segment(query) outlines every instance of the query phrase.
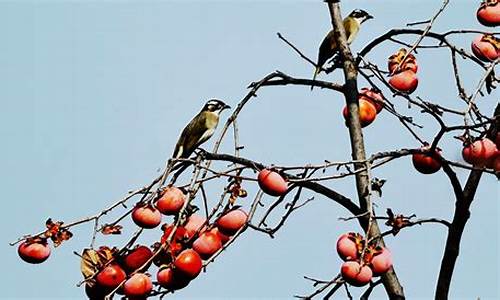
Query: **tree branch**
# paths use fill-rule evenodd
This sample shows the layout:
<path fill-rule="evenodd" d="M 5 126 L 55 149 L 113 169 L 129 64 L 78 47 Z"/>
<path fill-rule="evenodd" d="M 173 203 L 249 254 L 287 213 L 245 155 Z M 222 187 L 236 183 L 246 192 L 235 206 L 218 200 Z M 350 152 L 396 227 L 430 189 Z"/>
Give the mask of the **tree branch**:
<path fill-rule="evenodd" d="M 329 188 L 316 182 L 305 181 L 296 183 L 297 187 L 302 187 L 323 195 L 328 198 L 335 201 L 345 208 L 350 212 L 355 215 L 359 214 L 361 211 L 359 207 L 348 198 Z M 261 163 L 244 158 L 230 155 L 226 154 L 210 153 L 204 153 L 205 158 L 210 160 L 227 161 L 250 167 L 259 170 L 269 167 Z M 283 173 L 285 177 L 293 179 L 300 179 L 300 177 L 292 175 L 293 174 Z"/>
<path fill-rule="evenodd" d="M 451 181 L 454 188 L 456 199 L 454 217 L 449 229 L 444 252 L 441 264 L 435 295 L 435 299 L 444 300 L 448 299 L 448 295 L 455 266 L 458 257 L 462 235 L 466 224 L 470 216 L 470 207 L 472 203 L 480 180 L 483 173 L 480 169 L 471 171 L 463 190 L 458 190 L 460 186 L 455 174 L 445 170 Z M 500 114 L 500 104 L 498 104 L 494 113 L 496 120 L 489 130 L 489 137 L 498 132 L 500 120 L 497 119 Z"/>
<path fill-rule="evenodd" d="M 338 1 L 328 3 L 331 18 L 334 32 L 334 37 L 339 48 L 340 57 L 343 64 L 345 83 L 344 93 L 349 113 L 348 120 L 347 120 L 351 142 L 352 156 L 354 160 L 365 160 L 366 156 L 364 146 L 363 136 L 359 119 L 359 110 L 357 80 L 357 67 L 351 52 L 347 43 L 346 34 L 344 29 L 340 11 L 340 6 Z M 377 236 L 381 233 L 376 220 L 372 220 L 371 216 L 372 212 L 370 196 L 370 184 L 368 170 L 356 175 L 356 183 L 360 205 L 362 212 L 369 210 L 370 215 L 358 219 L 361 225 L 367 233 L 368 236 Z M 393 268 L 381 276 L 382 280 L 387 293 L 390 299 L 405 299 L 403 289 L 399 281 Z M 369 164 L 362 165 L 358 164 L 355 169 L 365 167 L 369 168 Z M 379 244 L 384 245 L 383 239 L 381 239 Z"/>

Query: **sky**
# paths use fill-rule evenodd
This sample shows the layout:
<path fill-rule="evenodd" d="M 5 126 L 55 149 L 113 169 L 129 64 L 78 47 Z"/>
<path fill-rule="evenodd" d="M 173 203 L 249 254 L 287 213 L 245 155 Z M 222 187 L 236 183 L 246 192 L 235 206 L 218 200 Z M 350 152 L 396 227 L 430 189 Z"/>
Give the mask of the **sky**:
<path fill-rule="evenodd" d="M 92 228 L 91 224 L 74 228 L 74 238 L 55 249 L 45 263 L 33 266 L 22 262 L 8 243 L 25 234 L 39 232 L 48 217 L 67 222 L 94 214 L 119 199 L 130 190 L 145 185 L 154 178 L 172 151 L 181 130 L 209 98 L 216 97 L 233 106 L 246 94 L 248 84 L 277 69 L 295 77 L 310 78 L 314 69 L 276 37 L 279 31 L 311 58 L 315 58 L 318 46 L 331 25 L 327 7 L 322 1 L 44 1 L 0 1 L 0 98 L 1 104 L 0 131 L 3 141 L 0 153 L 4 214 L 1 220 L 4 231 L 0 251 L 4 273 L 0 298 L 65 299 L 84 299 L 84 290 L 75 286 L 81 279 L 78 257 L 72 253 L 89 246 Z M 317 195 L 315 200 L 294 213 L 274 239 L 249 229 L 203 273 L 186 288 L 172 295 L 170 299 L 287 299 L 312 292 L 313 288 L 303 275 L 329 280 L 339 272 L 341 263 L 334 249 L 337 236 L 349 231 L 361 231 L 357 223 L 337 220 L 349 214 L 335 203 Z M 265 87 L 238 118 L 243 156 L 267 164 L 288 165 L 350 160 L 348 133 L 341 114 L 344 98 L 337 92 L 305 87 Z M 499 263 L 499 193 L 497 180 L 490 175 L 482 178 L 463 237 L 461 250 L 452 282 L 450 299 L 499 299 Z M 374 171 L 373 175 L 387 180 L 381 197 L 374 200 L 379 213 L 389 207 L 399 214 L 451 219 L 454 207 L 451 187 L 443 171 L 430 175 L 422 175 L 414 170 L 408 156 Z M 405 230 L 395 237 L 389 236 L 386 241 L 393 254 L 396 269 L 408 299 L 430 299 L 433 295 L 446 235 L 442 225 L 423 225 Z M 394 27 L 403 28 L 406 23 L 428 19 L 441 5 L 441 1 L 353 1 L 341 2 L 344 15 L 355 8 L 363 8 L 376 17 L 368 22 L 352 46 L 354 53 L 364 44 Z M 415 95 L 458 109 L 465 109 L 455 90 L 448 51 L 434 49 L 418 52 L 420 83 Z M 383 112 L 364 132 L 367 153 L 420 146 L 392 115 Z M 475 13 L 479 1 L 457 0 L 450 3 L 449 7 L 437 21 L 433 30 L 439 32 L 459 28 L 488 30 L 476 22 Z M 430 139 L 439 130 L 433 120 L 385 90 L 400 112 L 413 117 L 425 127 L 417 132 Z M 460 61 L 460 69 L 469 93 L 481 77 L 479 68 L 466 61 Z M 445 137 L 440 145 L 446 158 L 460 161 L 461 143 L 451 135 Z M 385 67 L 387 57 L 399 49 L 398 45 L 385 43 L 367 58 Z M 357 196 L 353 177 L 328 183 L 330 187 L 349 197 Z M 478 100 L 479 107 L 487 114 L 491 114 L 500 97 L 496 91 Z M 98 237 L 98 245 L 122 245 L 123 237 Z M 152 230 L 141 236 L 140 243 L 152 244 L 160 233 Z M 473 34 L 451 38 L 467 51 Z M 250 198 L 241 202 L 246 209 L 258 189 L 255 183 L 246 183 Z M 220 192 L 221 181 L 207 191 L 214 204 Z M 329 75 L 319 75 L 322 80 L 340 81 L 342 74 L 337 71 Z M 377 287 L 371 299 L 386 299 L 383 288 Z M 126 219 L 124 235 L 131 234 L 136 228 Z M 221 149 L 231 153 L 232 140 L 228 139 Z M 462 183 L 469 172 L 456 169 Z M 359 298 L 363 289 L 351 288 L 352 295 Z M 447 118 L 450 124 L 460 125 L 460 118 Z M 413 43 L 417 37 L 409 36 L 406 41 Z M 263 201 L 268 204 L 274 200 L 268 196 Z M 212 149 L 212 140 L 204 148 Z M 314 195 L 306 191 L 304 199 Z"/>

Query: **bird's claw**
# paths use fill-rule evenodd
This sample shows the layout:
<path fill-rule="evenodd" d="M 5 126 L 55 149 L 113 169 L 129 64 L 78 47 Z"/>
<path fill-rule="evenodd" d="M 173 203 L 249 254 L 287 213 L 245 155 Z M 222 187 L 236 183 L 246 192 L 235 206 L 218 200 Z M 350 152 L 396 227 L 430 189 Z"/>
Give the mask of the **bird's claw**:
<path fill-rule="evenodd" d="M 200 158 L 204 159 L 206 158 L 206 154 L 209 152 L 201 148 L 197 148 L 196 150 L 197 152 L 197 156 L 202 157 Z"/>

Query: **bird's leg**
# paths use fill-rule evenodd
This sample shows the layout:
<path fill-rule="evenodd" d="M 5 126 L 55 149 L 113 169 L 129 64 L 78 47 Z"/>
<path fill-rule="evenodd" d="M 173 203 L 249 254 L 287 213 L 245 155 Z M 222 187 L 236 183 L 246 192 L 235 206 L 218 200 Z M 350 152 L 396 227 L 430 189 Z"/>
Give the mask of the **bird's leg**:
<path fill-rule="evenodd" d="M 202 159 L 202 160 L 206 158 L 206 153 L 208 153 L 208 151 L 207 151 L 202 148 L 198 147 L 195 151 L 197 156 L 201 157 Z"/>
<path fill-rule="evenodd" d="M 189 161 L 181 161 L 176 164 L 172 169 L 172 171 L 176 171 L 175 172 L 171 179 L 170 184 L 174 184 L 178 177 L 193 163 L 192 161 L 196 159 L 192 159 Z M 202 161 L 204 159 L 205 159 L 207 151 L 201 148 L 196 148 L 195 150 L 196 158 L 200 157 Z"/>
<path fill-rule="evenodd" d="M 179 162 L 177 165 L 176 164 L 172 170 L 173 172 L 175 169 L 175 172 L 170 181 L 170 184 L 173 185 L 176 181 L 179 176 L 189 167 L 191 163 L 186 161 L 181 161 L 183 162 Z"/>

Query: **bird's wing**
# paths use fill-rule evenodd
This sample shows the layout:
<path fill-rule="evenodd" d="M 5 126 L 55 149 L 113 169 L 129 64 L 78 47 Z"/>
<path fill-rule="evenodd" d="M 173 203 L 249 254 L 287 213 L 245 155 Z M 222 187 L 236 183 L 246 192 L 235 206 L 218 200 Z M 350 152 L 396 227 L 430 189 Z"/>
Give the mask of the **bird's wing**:
<path fill-rule="evenodd" d="M 337 51 L 338 51 L 338 47 L 334 38 L 334 32 L 332 29 L 326 36 L 323 40 L 319 48 L 317 64 L 317 68 L 315 72 L 315 76 L 319 72 L 321 68 L 327 61 L 329 59 L 334 56 Z M 343 23 L 346 33 L 347 40 L 348 44 L 352 43 L 357 34 L 359 30 L 360 25 L 356 19 L 350 18 L 344 18 Z"/>
<path fill-rule="evenodd" d="M 213 134 L 214 133 L 219 121 L 219 117 L 218 114 L 211 112 L 207 112 L 203 113 L 203 120 L 202 120 L 205 127 L 205 129 L 202 133 L 202 134 L 196 143 L 195 148 L 197 147 L 209 139 Z"/>
<path fill-rule="evenodd" d="M 336 43 L 334 39 L 334 33 L 332 29 L 326 36 L 323 40 L 319 48 L 317 64 L 317 73 L 321 68 L 321 67 L 325 64 L 327 60 L 333 56 L 337 50 L 337 48 Z"/>
<path fill-rule="evenodd" d="M 343 24 L 346 32 L 347 44 L 351 44 L 356 37 L 359 30 L 360 26 L 359 22 L 356 19 L 352 18 L 347 18 L 343 20 Z"/>
<path fill-rule="evenodd" d="M 200 113 L 192 119 L 189 123 L 184 129 L 177 143 L 175 148 L 173 158 L 188 158 L 197 147 L 211 136 L 205 137 L 207 133 L 207 129 L 205 125 L 207 117 L 205 113 Z"/>
<path fill-rule="evenodd" d="M 184 151 L 184 146 L 183 148 L 185 138 L 184 133 L 184 131 L 188 128 L 186 127 L 183 131 L 179 138 L 175 147 L 174 152 L 172 156 L 174 158 L 181 158 Z"/>

